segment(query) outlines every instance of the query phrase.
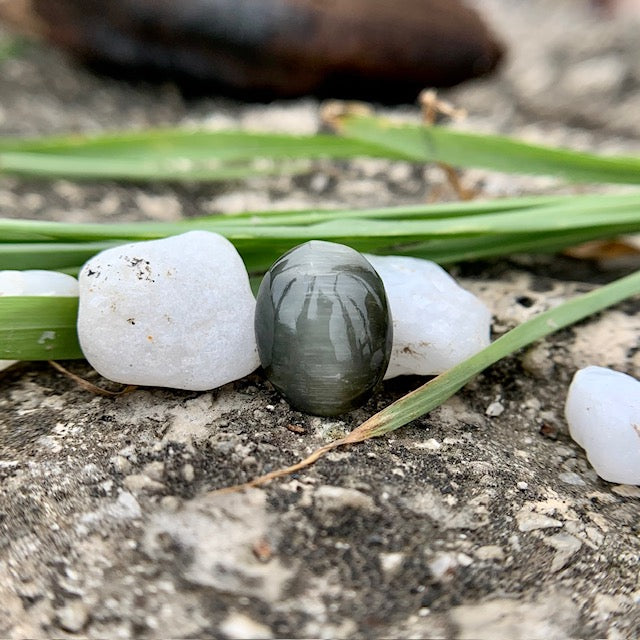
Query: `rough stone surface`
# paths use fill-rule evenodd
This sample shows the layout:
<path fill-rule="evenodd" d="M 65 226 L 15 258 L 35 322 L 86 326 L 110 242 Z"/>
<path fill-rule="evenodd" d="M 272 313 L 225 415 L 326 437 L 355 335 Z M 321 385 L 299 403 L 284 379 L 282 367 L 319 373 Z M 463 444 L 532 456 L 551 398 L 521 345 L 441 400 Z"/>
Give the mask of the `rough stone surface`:
<path fill-rule="evenodd" d="M 94 396 L 43 363 L 22 364 L 3 372 L 0 381 L 0 636 L 11 638 L 207 638 L 249 633 L 277 637 L 360 638 L 631 638 L 640 636 L 639 488 L 602 481 L 569 434 L 563 415 L 565 394 L 575 370 L 593 363 L 640 377 L 639 304 L 634 299 L 560 332 L 490 368 L 441 407 L 387 437 L 334 452 L 307 471 L 243 495 L 221 496 L 208 492 L 297 461 L 319 445 L 342 435 L 426 379 L 408 376 L 387 381 L 364 407 L 338 420 L 314 418 L 291 410 L 257 372 L 213 391 L 195 392 L 147 388 L 114 398 Z M 467 85 L 447 94 L 470 113 L 462 128 L 508 133 L 541 142 L 638 155 L 640 149 L 639 39 L 630 19 L 609 21 L 589 13 L 586 0 L 477 0 L 511 46 L 509 61 L 498 77 Z M 174 220 L 202 213 L 230 213 L 244 209 L 404 204 L 453 197 L 439 169 L 378 160 L 314 163 L 306 173 L 219 184 L 128 184 L 0 177 L 0 216 L 89 222 Z M 27 44 L 16 57 L 0 60 L 0 135 L 84 132 L 174 124 L 310 132 L 318 130 L 320 106 L 312 100 L 248 106 L 220 98 L 185 101 L 171 86 L 153 87 L 94 76 L 49 49 Z M 494 337 L 563 300 L 639 267 L 637 255 L 613 261 L 581 261 L 559 255 L 462 263 L 449 271 L 491 309 Z M 463 172 L 462 180 L 488 197 L 525 193 L 574 193 L 613 187 L 571 186 L 552 178 L 517 177 L 475 170 Z M 563 85 L 577 63 L 603 56 L 624 68 L 624 79 L 613 93 Z M 64 364 L 95 384 L 110 385 L 82 361 Z M 417 121 L 419 109 L 407 106 L 384 112 Z M 151 481 L 163 485 L 155 491 L 126 487 Z M 551 521 L 555 526 L 520 530 L 521 524 Z"/>
<path fill-rule="evenodd" d="M 203 231 L 192 231 L 178 236 L 124 245 L 101 252 L 86 263 L 79 275 L 80 296 L 78 318 L 78 336 L 84 356 L 100 374 L 113 381 L 134 385 L 158 386 L 191 390 L 213 389 L 249 374 L 259 366 L 253 324 L 255 301 L 250 288 L 248 275 L 241 258 L 231 243 L 220 235 Z"/>
<path fill-rule="evenodd" d="M 574 376 L 568 391 L 565 412 L 571 437 L 586 450 L 586 455 L 600 477 L 611 482 L 635 485 L 640 485 L 640 382 L 629 375 L 603 367 L 590 366 L 579 370 Z"/>
<path fill-rule="evenodd" d="M 444 269 L 431 261 L 401 256 L 376 256 L 366 254 L 367 258 L 379 274 L 385 287 L 393 319 L 393 340 L 392 353 L 385 379 L 401 375 L 436 375 L 457 364 L 488 345 L 490 341 L 491 312 L 477 297 L 461 288 Z"/>

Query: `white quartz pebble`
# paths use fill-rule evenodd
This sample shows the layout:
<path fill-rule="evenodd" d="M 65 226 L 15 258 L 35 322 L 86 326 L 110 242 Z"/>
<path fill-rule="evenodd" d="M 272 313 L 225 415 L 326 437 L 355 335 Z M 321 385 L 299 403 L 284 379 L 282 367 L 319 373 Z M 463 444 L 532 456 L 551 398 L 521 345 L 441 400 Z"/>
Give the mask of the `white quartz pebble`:
<path fill-rule="evenodd" d="M 105 378 L 128 384 L 198 390 L 212 389 L 251 373 L 259 364 L 254 333 L 255 300 L 251 291 L 247 271 L 241 258 L 231 243 L 219 234 L 202 231 L 193 231 L 178 236 L 124 245 L 104 251 L 87 262 L 80 273 L 80 292 L 78 334 L 83 353 L 92 366 Z"/>
<path fill-rule="evenodd" d="M 71 297 L 78 296 L 78 281 L 72 276 L 54 271 L 42 270 L 28 270 L 24 271 L 10 270 L 0 271 L 0 296 L 58 296 Z M 0 371 L 7 368 L 17 362 L 13 360 L 0 360 Z"/>
<path fill-rule="evenodd" d="M 485 305 L 471 293 L 461 288 L 445 270 L 433 262 L 417 258 L 397 256 L 381 256 L 365 255 L 380 276 L 384 284 L 393 318 L 393 344 L 391 357 L 385 379 L 407 374 L 428 375 L 438 374 L 457 364 L 489 345 L 491 314 Z"/>
<path fill-rule="evenodd" d="M 606 368 L 595 366 L 590 366 L 576 372 L 569 388 L 565 409 L 565 413 L 571 437 L 586 450 L 587 458 L 601 478 L 611 482 L 636 485 L 640 484 L 640 382 L 629 375 Z"/>

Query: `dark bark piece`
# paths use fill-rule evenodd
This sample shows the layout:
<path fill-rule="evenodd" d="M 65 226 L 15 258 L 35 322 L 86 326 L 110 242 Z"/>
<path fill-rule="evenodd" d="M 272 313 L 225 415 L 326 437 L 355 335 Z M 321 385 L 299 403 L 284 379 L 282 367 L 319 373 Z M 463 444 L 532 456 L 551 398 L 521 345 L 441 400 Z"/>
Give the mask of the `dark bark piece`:
<path fill-rule="evenodd" d="M 237 90 L 265 94 L 291 96 L 314 92 L 330 93 L 335 97 L 376 97 L 392 102 L 415 97 L 424 86 L 447 87 L 493 70 L 502 56 L 502 48 L 475 11 L 456 0 L 177 0 L 21 0 L 22 16 L 12 20 L 32 29 L 35 23 L 42 36 L 90 63 L 103 66 L 112 65 L 130 75 L 169 77 L 208 92 L 213 83 Z M 0 3 L 0 18 L 5 5 L 13 5 L 12 12 L 17 13 L 14 3 Z"/>

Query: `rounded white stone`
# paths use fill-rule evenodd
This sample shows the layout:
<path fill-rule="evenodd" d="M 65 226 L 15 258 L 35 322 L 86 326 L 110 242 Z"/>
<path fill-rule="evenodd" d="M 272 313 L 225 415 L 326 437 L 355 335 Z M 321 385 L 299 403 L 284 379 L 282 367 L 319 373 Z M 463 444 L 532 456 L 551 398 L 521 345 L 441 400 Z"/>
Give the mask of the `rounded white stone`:
<path fill-rule="evenodd" d="M 78 336 L 85 357 L 100 374 L 109 379 L 126 384 L 169 387 L 191 390 L 209 390 L 245 376 L 257 368 L 259 364 L 253 326 L 255 303 L 244 263 L 231 243 L 219 234 L 202 231 L 193 231 L 174 237 L 119 246 L 100 253 L 86 263 L 79 276 L 80 289 Z"/>
<path fill-rule="evenodd" d="M 436 375 L 459 363 L 490 344 L 491 313 L 477 297 L 460 287 L 446 271 L 433 262 L 417 258 L 397 256 L 381 256 L 365 255 L 379 274 L 385 287 L 393 319 L 393 344 L 391 358 L 385 379 L 407 374 Z"/>
<path fill-rule="evenodd" d="M 610 482 L 640 485 L 640 382 L 629 375 L 606 368 L 595 366 L 589 366 L 578 371 L 574 376 L 567 395 L 565 413 L 571 437 L 586 450 L 587 458 L 601 478 Z"/>
<path fill-rule="evenodd" d="M 12 270 L 1 270 L 0 275 L 0 296 L 54 296 L 73 297 L 78 296 L 78 281 L 72 276 L 54 271 L 42 270 L 28 270 L 24 271 Z M 8 368 L 18 361 L 12 360 L 0 360 L 0 371 Z"/>

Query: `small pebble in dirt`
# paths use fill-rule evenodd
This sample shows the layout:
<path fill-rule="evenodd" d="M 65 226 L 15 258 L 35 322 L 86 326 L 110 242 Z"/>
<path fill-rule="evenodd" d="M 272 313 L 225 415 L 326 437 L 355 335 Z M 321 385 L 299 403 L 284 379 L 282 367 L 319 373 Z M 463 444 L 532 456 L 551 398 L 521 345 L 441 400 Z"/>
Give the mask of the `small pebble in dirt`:
<path fill-rule="evenodd" d="M 635 485 L 640 485 L 640 382 L 629 375 L 602 367 L 589 366 L 576 373 L 570 386 L 566 402 L 565 413 L 572 438 L 586 450 L 587 458 L 601 478 L 611 482 Z"/>
<path fill-rule="evenodd" d="M 57 616 L 60 627 L 67 631 L 74 633 L 80 632 L 87 622 L 89 618 L 89 614 L 86 605 L 80 600 L 73 600 L 57 611 Z"/>
<path fill-rule="evenodd" d="M 393 320 L 393 342 L 392 353 L 385 379 L 401 375 L 436 375 L 459 363 L 490 344 L 491 314 L 483 302 L 457 284 L 455 280 L 440 266 L 430 261 L 411 257 L 365 255 L 380 276 L 385 286 Z"/>
<path fill-rule="evenodd" d="M 230 242 L 220 235 L 203 231 L 193 231 L 178 236 L 120 246 L 102 252 L 86 263 L 79 276 L 80 290 L 78 334 L 83 353 L 92 366 L 104 377 L 125 384 L 156 386 L 193 390 L 209 390 L 248 375 L 259 366 L 253 327 L 255 300 L 251 292 L 247 271 L 240 256 Z"/>
<path fill-rule="evenodd" d="M 43 270 L 28 270 L 24 271 L 10 270 L 0 271 L 0 296 L 56 296 L 73 297 L 78 296 L 78 281 L 72 276 L 58 272 Z M 13 365 L 17 361 L 11 360 L 0 360 L 0 371 Z"/>

